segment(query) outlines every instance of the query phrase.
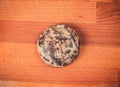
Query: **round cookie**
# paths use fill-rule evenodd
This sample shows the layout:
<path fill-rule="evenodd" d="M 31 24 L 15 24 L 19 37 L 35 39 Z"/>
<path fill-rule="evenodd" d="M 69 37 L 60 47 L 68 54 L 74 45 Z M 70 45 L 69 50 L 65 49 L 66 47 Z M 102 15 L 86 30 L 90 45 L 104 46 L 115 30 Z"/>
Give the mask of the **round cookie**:
<path fill-rule="evenodd" d="M 79 46 L 80 46 L 79 42 L 79 38 L 75 31 L 71 28 L 65 25 L 59 24 L 60 25 L 56 25 L 52 26 L 45 30 L 44 31 L 40 36 L 37 43 L 38 51 L 41 57 L 44 61 L 44 62 L 48 64 L 56 67 L 60 67 L 68 65 L 74 61 L 77 57 L 79 53 Z"/>

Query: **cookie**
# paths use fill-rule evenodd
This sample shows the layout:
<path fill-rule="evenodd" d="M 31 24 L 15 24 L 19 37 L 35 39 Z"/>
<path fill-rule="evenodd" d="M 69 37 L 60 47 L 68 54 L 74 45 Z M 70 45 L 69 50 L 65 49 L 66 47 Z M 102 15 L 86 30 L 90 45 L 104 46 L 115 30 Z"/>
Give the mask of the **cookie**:
<path fill-rule="evenodd" d="M 40 36 L 37 42 L 38 51 L 41 57 L 44 61 L 46 63 L 53 66 L 57 67 L 61 67 L 66 66 L 72 63 L 77 57 L 79 53 L 79 49 L 80 45 L 79 42 L 79 38 L 75 31 L 71 28 L 68 26 L 60 24 L 56 25 L 50 27 L 45 30 L 44 31 Z"/>

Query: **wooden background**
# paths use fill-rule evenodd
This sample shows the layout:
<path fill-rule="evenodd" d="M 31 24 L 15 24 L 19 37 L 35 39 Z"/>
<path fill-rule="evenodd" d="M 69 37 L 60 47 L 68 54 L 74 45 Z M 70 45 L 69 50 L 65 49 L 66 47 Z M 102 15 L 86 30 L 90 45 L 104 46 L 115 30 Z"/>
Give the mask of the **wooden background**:
<path fill-rule="evenodd" d="M 120 85 L 120 0 L 40 0 L 0 0 L 0 87 L 119 87 Z M 46 65 L 40 58 L 37 51 L 36 42 L 41 32 L 46 28 L 50 26 L 59 23 L 66 24 L 74 28 L 78 33 L 80 37 L 81 45 L 80 53 L 78 57 L 75 62 L 68 66 L 63 68 L 56 68 Z"/>

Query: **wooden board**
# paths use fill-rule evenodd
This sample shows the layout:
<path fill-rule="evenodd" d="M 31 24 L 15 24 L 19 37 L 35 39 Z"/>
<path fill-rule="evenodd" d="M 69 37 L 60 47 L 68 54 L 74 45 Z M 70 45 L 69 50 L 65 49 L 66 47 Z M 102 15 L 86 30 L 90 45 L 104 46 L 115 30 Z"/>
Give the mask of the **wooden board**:
<path fill-rule="evenodd" d="M 74 87 L 78 86 L 83 87 L 90 87 L 88 86 L 97 87 L 119 87 L 120 83 L 120 26 L 120 5 L 119 1 L 111 0 L 80 0 L 82 1 L 76 0 L 69 0 L 71 1 L 63 0 L 57 0 L 59 1 L 54 0 L 50 1 L 50 0 L 41 1 L 37 0 L 33 1 L 33 0 L 26 1 L 16 0 L 8 1 L 10 0 L 1 0 L 0 3 L 0 81 L 0 87 L 10 87 L 8 86 L 17 87 L 22 86 L 24 87 L 29 86 L 42 87 L 49 87 L 53 86 L 58 87 Z M 36 42 L 41 32 L 46 28 L 52 25 L 58 24 L 59 23 L 66 24 L 74 28 L 78 33 L 80 37 L 81 44 L 80 53 L 78 57 L 75 62 L 68 66 L 63 68 L 56 68 L 46 65 L 40 58 L 37 51 Z"/>
<path fill-rule="evenodd" d="M 30 2 L 18 1 L 11 1 L 10 3 L 3 1 L 0 2 L 2 4 L 1 7 L 1 12 L 0 19 L 6 20 L 23 21 L 31 21 L 48 22 L 74 22 L 83 23 L 81 22 L 89 23 L 89 22 L 91 23 L 96 21 L 96 15 L 95 2 L 86 2 L 74 1 L 72 0 L 68 2 L 69 1 L 40 1 L 38 0 L 34 2 L 34 5 L 32 0 L 28 1 Z M 90 10 L 92 11 L 89 11 Z"/>

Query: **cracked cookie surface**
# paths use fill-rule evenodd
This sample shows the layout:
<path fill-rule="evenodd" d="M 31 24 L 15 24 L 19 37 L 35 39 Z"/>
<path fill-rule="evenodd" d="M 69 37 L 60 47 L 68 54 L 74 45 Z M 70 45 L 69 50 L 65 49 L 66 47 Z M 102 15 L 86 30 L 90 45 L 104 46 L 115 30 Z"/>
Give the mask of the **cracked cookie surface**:
<path fill-rule="evenodd" d="M 79 38 L 75 31 L 71 28 L 70 27 L 65 25 L 59 24 L 60 25 L 55 25 L 50 27 L 45 30 L 44 31 L 40 36 L 37 43 L 38 51 L 41 57 L 44 61 L 44 62 L 48 64 L 56 67 L 60 67 L 68 65 L 72 63 L 77 57 L 79 53 L 79 49 L 80 45 L 79 42 Z"/>

